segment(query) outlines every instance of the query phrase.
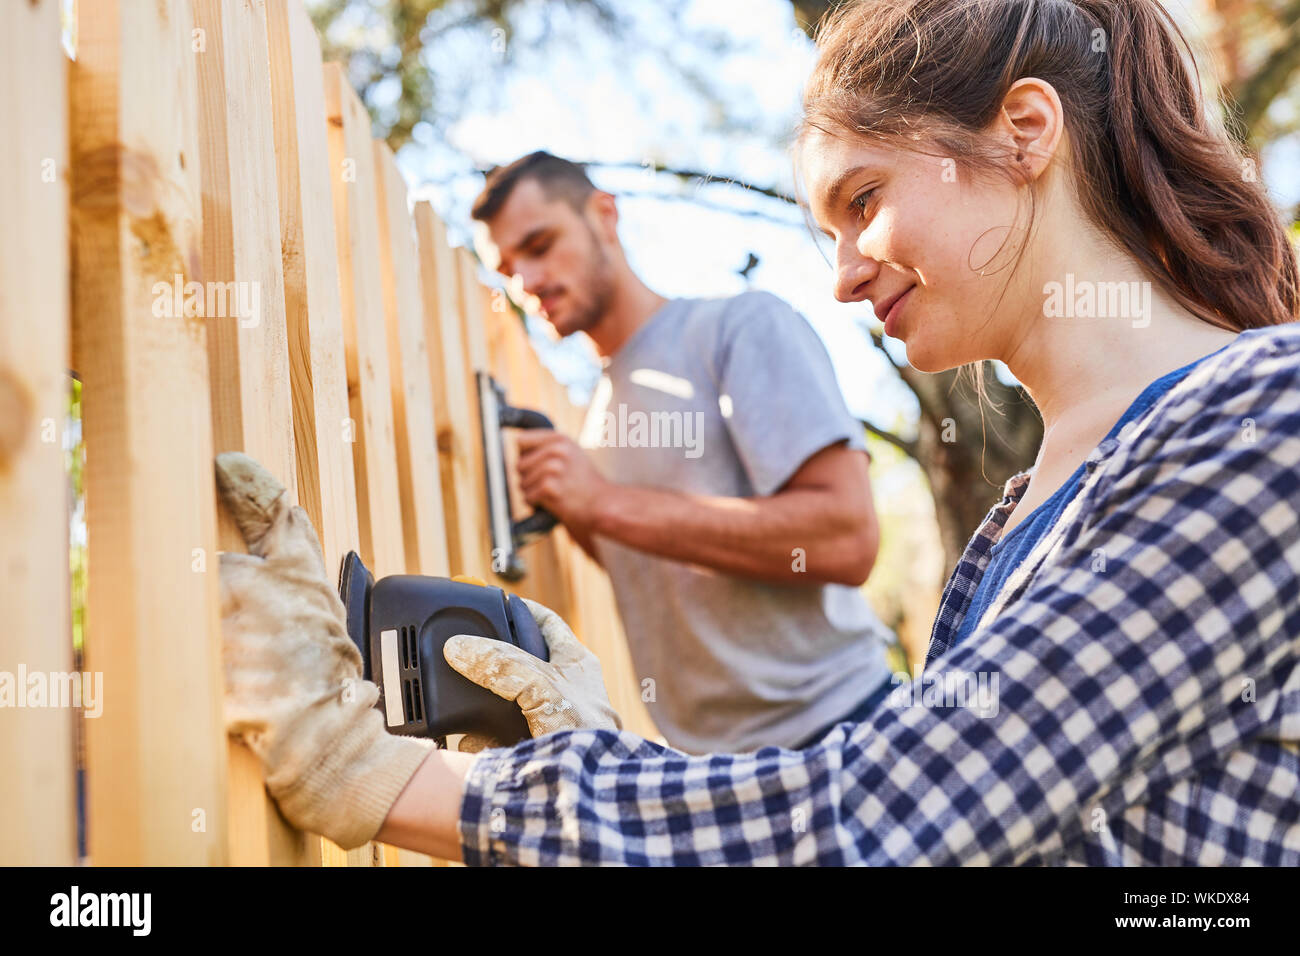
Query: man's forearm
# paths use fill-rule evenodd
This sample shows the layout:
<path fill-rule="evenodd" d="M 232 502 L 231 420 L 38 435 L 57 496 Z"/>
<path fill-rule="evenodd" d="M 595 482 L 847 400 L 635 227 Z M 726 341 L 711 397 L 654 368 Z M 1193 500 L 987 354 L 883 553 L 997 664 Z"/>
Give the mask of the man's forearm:
<path fill-rule="evenodd" d="M 789 489 L 771 497 L 749 498 L 706 496 L 631 485 L 614 485 L 599 505 L 591 531 L 641 551 L 684 562 L 693 563 L 739 576 L 786 584 L 842 583 L 856 585 L 864 581 L 874 560 L 876 528 L 854 517 L 830 495 L 815 489 Z"/>
<path fill-rule="evenodd" d="M 565 530 L 570 536 L 594 562 L 603 567 L 603 563 L 599 557 L 594 539 L 589 531 L 581 532 L 577 528 L 572 528 L 565 526 Z"/>

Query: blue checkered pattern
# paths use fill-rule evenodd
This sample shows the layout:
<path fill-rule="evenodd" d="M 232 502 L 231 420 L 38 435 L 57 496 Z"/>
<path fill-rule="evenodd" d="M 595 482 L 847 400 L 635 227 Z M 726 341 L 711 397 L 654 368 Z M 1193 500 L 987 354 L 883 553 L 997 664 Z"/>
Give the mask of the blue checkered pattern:
<path fill-rule="evenodd" d="M 946 590 L 926 672 L 860 724 L 841 724 L 810 749 L 691 757 L 624 732 L 568 731 L 484 754 L 471 768 L 462 805 L 461 839 L 468 864 L 1241 864 L 1300 865 L 1300 407 L 1300 324 L 1245 332 L 1227 350 L 1200 365 L 1117 441 L 1097 448 L 1076 499 L 1015 573 L 968 640 L 949 648 L 999 529 L 1026 482 L 1018 475 L 975 537 Z M 927 696 L 944 675 L 980 675 L 998 689 L 993 708 Z"/>

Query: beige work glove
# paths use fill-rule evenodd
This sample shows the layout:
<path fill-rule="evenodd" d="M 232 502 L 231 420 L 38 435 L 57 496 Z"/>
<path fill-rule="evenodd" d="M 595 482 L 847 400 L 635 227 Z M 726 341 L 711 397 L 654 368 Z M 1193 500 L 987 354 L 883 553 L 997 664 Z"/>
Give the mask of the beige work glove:
<path fill-rule="evenodd" d="M 388 734 L 375 706 L 380 692 L 374 683 L 363 680 L 361 655 L 347 634 L 345 608 L 326 574 L 320 543 L 304 509 L 290 504 L 284 487 L 256 461 L 239 453 L 224 453 L 216 458 L 217 487 L 251 553 L 220 553 L 220 580 L 227 733 L 240 737 L 263 761 L 267 788 L 288 821 L 300 829 L 323 835 L 348 850 L 373 839 L 396 799 L 434 746 L 431 741 Z"/>
<path fill-rule="evenodd" d="M 549 648 L 549 663 L 520 648 L 495 639 L 472 635 L 455 635 L 443 644 L 443 655 L 450 666 L 471 681 L 520 706 L 533 739 L 555 731 L 579 729 L 622 729 L 622 722 L 608 700 L 599 659 L 581 643 L 557 613 L 539 603 L 523 598 Z M 475 752 L 500 743 L 481 736 L 466 734 L 457 747 L 461 752 Z"/>

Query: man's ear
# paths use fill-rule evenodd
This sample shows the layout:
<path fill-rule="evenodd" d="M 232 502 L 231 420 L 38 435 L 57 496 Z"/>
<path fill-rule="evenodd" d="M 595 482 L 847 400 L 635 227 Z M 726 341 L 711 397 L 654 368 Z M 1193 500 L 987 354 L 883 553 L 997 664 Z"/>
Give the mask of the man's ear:
<path fill-rule="evenodd" d="M 594 190 L 588 198 L 587 207 L 589 212 L 601 238 L 611 243 L 617 242 L 618 209 L 615 197 L 610 193 L 600 190 Z"/>
<path fill-rule="evenodd" d="M 1014 160 L 1030 178 L 1036 179 L 1049 164 L 1057 149 L 1064 131 L 1063 109 L 1057 92 L 1049 82 L 1033 77 L 1024 77 L 1013 83 L 1003 102 L 1003 107 L 994 123 L 998 134 L 1005 138 L 1014 151 Z"/>

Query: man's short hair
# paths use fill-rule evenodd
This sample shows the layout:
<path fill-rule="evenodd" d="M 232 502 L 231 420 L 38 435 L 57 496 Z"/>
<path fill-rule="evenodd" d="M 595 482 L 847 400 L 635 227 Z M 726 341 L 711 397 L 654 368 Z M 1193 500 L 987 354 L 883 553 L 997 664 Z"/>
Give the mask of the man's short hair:
<path fill-rule="evenodd" d="M 548 199 L 562 198 L 581 213 L 588 197 L 596 189 L 582 167 L 578 164 L 542 151 L 536 151 L 520 158 L 507 165 L 495 167 L 487 173 L 485 187 L 472 205 L 471 216 L 476 221 L 488 221 L 501 210 L 515 186 L 525 179 L 532 179 L 539 183 Z"/>

